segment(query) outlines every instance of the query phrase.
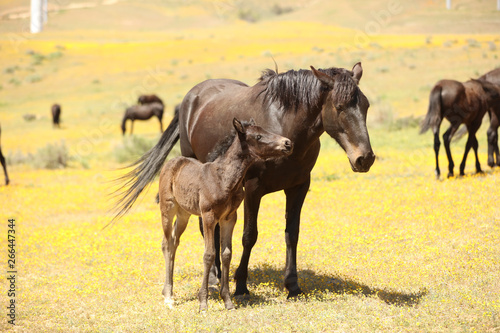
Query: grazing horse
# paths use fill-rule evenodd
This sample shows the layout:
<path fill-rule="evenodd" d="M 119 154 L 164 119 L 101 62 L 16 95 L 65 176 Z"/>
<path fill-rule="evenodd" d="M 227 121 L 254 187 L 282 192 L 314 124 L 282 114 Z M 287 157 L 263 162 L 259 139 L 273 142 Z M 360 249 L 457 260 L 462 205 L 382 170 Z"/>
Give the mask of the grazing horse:
<path fill-rule="evenodd" d="M 490 126 L 487 131 L 488 151 L 488 165 L 491 167 L 500 166 L 500 153 L 498 143 L 498 128 L 500 125 L 500 102 L 498 102 L 497 105 L 489 110 L 490 120 Z M 497 68 L 479 77 L 479 80 L 487 81 L 500 87 L 500 68 Z"/>
<path fill-rule="evenodd" d="M 7 170 L 6 161 L 3 154 L 2 155 L 1 144 L 1 140 L 0 142 L 0 162 L 3 168 L 5 177 L 5 184 L 8 185 L 10 181 L 8 175 Z M 0 129 L 0 140 L 1 138 L 1 127 Z"/>
<path fill-rule="evenodd" d="M 162 246 L 166 264 L 166 279 L 163 291 L 165 298 L 165 303 L 171 307 L 173 303 L 173 273 L 175 254 L 182 234 L 186 228 L 190 215 L 194 214 L 202 217 L 205 247 L 203 256 L 204 270 L 201 288 L 198 295 L 200 303 L 200 312 L 207 309 L 209 271 L 214 263 L 215 257 L 214 229 L 216 224 L 220 225 L 221 235 L 222 261 L 221 296 L 224 301 L 226 309 L 234 309 L 229 292 L 229 268 L 232 255 L 232 235 L 237 216 L 237 209 L 244 197 L 243 184 L 243 179 L 250 166 L 258 160 L 289 155 L 292 151 L 292 145 L 290 140 L 279 135 L 273 134 L 252 123 L 242 123 L 234 117 L 233 123 L 236 133 L 228 140 L 222 141 L 223 148 L 218 149 L 226 152 L 217 156 L 214 161 L 203 164 L 195 159 L 181 156 L 167 161 L 161 171 L 159 183 L 159 199 L 164 235 Z M 174 216 L 177 216 L 174 227 L 172 226 Z"/>
<path fill-rule="evenodd" d="M 138 100 L 138 104 L 144 105 L 145 104 L 157 103 L 164 104 L 162 100 L 156 95 L 152 94 L 153 95 L 143 95 L 139 96 Z"/>
<path fill-rule="evenodd" d="M 454 165 L 450 149 L 450 143 L 453 136 L 461 124 L 465 124 L 469 134 L 460 168 L 460 176 L 464 175 L 466 160 L 470 148 L 474 149 L 476 161 L 476 172 L 482 172 L 477 152 L 478 144 L 476 133 L 480 126 L 484 115 L 488 109 L 494 102 L 494 94 L 493 85 L 477 80 L 470 80 L 464 83 L 453 80 L 440 80 L 431 91 L 428 112 L 422 124 L 420 133 L 424 133 L 431 127 L 434 135 L 434 146 L 436 162 L 436 175 L 438 179 L 440 175 L 439 160 L 438 156 L 440 147 L 439 130 L 442 121 L 445 117 L 451 124 L 447 131 L 443 135 L 443 139 L 449 163 L 449 168 L 448 177 L 452 177 L 454 173 L 453 169 Z"/>
<path fill-rule="evenodd" d="M 147 120 L 154 116 L 158 117 L 160 124 L 160 132 L 163 132 L 162 120 L 164 108 L 163 104 L 157 103 L 149 103 L 151 104 L 138 105 L 134 105 L 126 109 L 122 122 L 121 128 L 124 136 L 126 132 L 126 121 L 130 119 L 131 121 L 131 125 L 130 134 L 133 134 L 133 125 L 135 120 Z"/>
<path fill-rule="evenodd" d="M 175 143 L 179 140 L 182 154 L 205 162 L 216 144 L 231 131 L 233 118 L 244 119 L 252 118 L 266 130 L 289 138 L 294 146 L 293 153 L 283 158 L 253 163 L 245 177 L 243 252 L 240 264 L 235 274 L 237 295 L 249 293 L 247 286 L 248 266 L 251 250 L 257 240 L 257 219 L 261 198 L 268 193 L 284 190 L 286 197 L 286 227 L 285 232 L 286 250 L 285 287 L 289 290 L 288 297 L 294 297 L 302 292 L 298 284 L 296 261 L 301 209 L 310 185 L 311 173 L 320 151 L 320 136 L 326 131 L 345 150 L 353 172 L 368 172 L 376 157 L 372 150 L 366 125 L 366 119 L 369 102 L 358 86 L 362 73 L 361 63 L 357 63 L 351 71 L 342 68 L 316 69 L 311 66 L 311 70 L 290 71 L 279 74 L 272 70 L 265 70 L 258 83 L 251 87 L 242 82 L 228 79 L 213 79 L 202 82 L 191 89 L 184 98 L 178 114 L 165 131 L 157 144 L 133 165 L 137 167 L 122 177 L 127 180 L 117 207 L 117 217 L 126 213 L 147 185 L 153 181 Z"/>
<path fill-rule="evenodd" d="M 57 127 L 60 128 L 60 124 L 61 106 L 58 104 L 53 104 L 51 108 L 52 117 L 53 123 L 53 127 Z"/>

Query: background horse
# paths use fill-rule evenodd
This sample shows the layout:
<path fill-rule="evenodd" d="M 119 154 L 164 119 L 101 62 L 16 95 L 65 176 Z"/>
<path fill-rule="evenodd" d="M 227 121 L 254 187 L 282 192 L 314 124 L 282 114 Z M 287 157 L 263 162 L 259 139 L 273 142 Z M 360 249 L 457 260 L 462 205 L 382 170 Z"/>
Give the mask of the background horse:
<path fill-rule="evenodd" d="M 7 170 L 6 161 L 3 154 L 2 155 L 1 144 L 1 126 L 0 128 L 0 162 L 3 168 L 5 177 L 5 184 L 8 185 L 10 181 L 8 175 Z"/>
<path fill-rule="evenodd" d="M 147 120 L 156 115 L 160 123 L 160 132 L 163 132 L 162 120 L 164 108 L 163 104 L 159 103 L 149 103 L 151 104 L 139 105 L 134 105 L 126 109 L 125 113 L 123 118 L 121 128 L 124 136 L 126 132 L 126 121 L 130 119 L 131 121 L 131 125 L 130 134 L 133 134 L 133 126 L 135 120 Z"/>
<path fill-rule="evenodd" d="M 483 81 L 475 80 L 471 80 L 464 83 L 453 80 L 441 80 L 435 85 L 430 94 L 430 100 L 427 114 L 422 124 L 420 133 L 424 133 L 431 127 L 434 134 L 434 146 L 436 162 L 436 175 L 438 179 L 440 175 L 439 160 L 439 150 L 440 146 L 439 129 L 442 121 L 445 117 L 450 123 L 450 127 L 443 135 L 443 139 L 449 163 L 449 168 L 448 178 L 454 175 L 454 164 L 450 149 L 450 143 L 453 136 L 462 123 L 466 126 L 469 134 L 460 168 L 460 175 L 464 175 L 466 160 L 470 148 L 474 149 L 476 161 L 476 172 L 482 172 L 477 153 L 478 145 L 476 133 L 480 126 L 485 113 L 493 102 L 492 95 L 491 85 L 485 85 Z"/>
<path fill-rule="evenodd" d="M 138 100 L 138 104 L 144 105 L 145 104 L 157 103 L 164 104 L 162 100 L 156 95 L 152 94 L 153 95 L 143 95 L 139 96 Z"/>
<path fill-rule="evenodd" d="M 59 127 L 60 129 L 60 124 L 61 106 L 58 104 L 53 104 L 51 108 L 51 111 L 53 123 L 53 127 Z"/>
<path fill-rule="evenodd" d="M 500 112 L 499 110 L 500 106 L 500 102 L 496 104 L 496 107 L 490 108 L 489 112 L 490 118 L 490 126 L 487 131 L 488 147 L 488 165 L 491 167 L 500 166 L 500 155 L 498 143 L 498 128 L 500 125 Z M 496 85 L 500 87 L 500 68 L 497 68 L 479 77 L 479 80 L 486 81 Z"/>
<path fill-rule="evenodd" d="M 192 157 L 205 162 L 216 144 L 231 131 L 233 118 L 244 119 L 252 118 L 266 130 L 289 138 L 294 146 L 293 153 L 287 157 L 252 164 L 245 177 L 243 252 L 240 264 L 235 274 L 236 286 L 236 295 L 249 293 L 247 286 L 248 266 L 251 250 L 257 240 L 257 219 L 261 198 L 268 193 L 284 190 L 286 197 L 286 225 L 285 232 L 286 250 L 285 287 L 289 290 L 288 298 L 301 294 L 297 276 L 296 259 L 301 209 L 310 186 L 311 174 L 320 150 L 320 136 L 326 131 L 345 150 L 353 172 L 368 172 L 376 157 L 372 150 L 366 125 L 366 119 L 369 102 L 358 86 L 362 73 L 361 63 L 357 63 L 351 71 L 340 68 L 301 70 L 278 74 L 271 70 L 266 70 L 256 85 L 249 86 L 239 81 L 227 79 L 217 79 L 204 81 L 190 90 L 182 101 L 178 116 L 174 118 L 156 146 L 135 163 L 136 168 L 123 177 L 126 181 L 123 195 L 117 205 L 119 217 L 129 209 L 143 190 L 157 175 L 174 144 L 179 140 L 183 156 Z"/>
<path fill-rule="evenodd" d="M 162 248 L 165 257 L 166 267 L 166 278 L 163 294 L 165 298 L 165 303 L 171 307 L 173 303 L 173 273 L 175 254 L 182 234 L 185 230 L 191 213 L 203 217 L 203 225 L 205 246 L 204 257 L 204 272 L 201 288 L 199 292 L 200 310 L 203 311 L 207 309 L 209 271 L 214 263 L 216 253 L 213 235 L 216 223 L 220 226 L 222 236 L 221 241 L 223 260 L 221 286 L 220 294 L 224 301 L 226 309 L 234 309 L 229 292 L 229 269 L 232 253 L 232 234 L 237 218 L 236 212 L 244 197 L 243 184 L 243 179 L 249 167 L 260 158 L 271 158 L 289 155 L 292 151 L 292 144 L 287 138 L 271 133 L 252 123 L 241 123 L 235 118 L 232 123 L 237 133 L 222 142 L 224 153 L 213 162 L 202 163 L 198 160 L 181 156 L 170 160 L 165 164 L 160 175 L 159 188 L 159 201 L 162 214 L 162 222 L 164 233 Z M 175 225 L 172 229 L 173 217 L 177 216 Z"/>

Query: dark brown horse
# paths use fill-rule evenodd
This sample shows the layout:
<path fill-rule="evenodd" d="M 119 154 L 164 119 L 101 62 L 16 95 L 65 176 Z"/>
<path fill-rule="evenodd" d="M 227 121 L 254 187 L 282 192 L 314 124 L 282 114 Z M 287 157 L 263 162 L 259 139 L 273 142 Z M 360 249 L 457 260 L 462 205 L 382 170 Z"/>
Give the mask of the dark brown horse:
<path fill-rule="evenodd" d="M 163 104 L 157 103 L 149 103 L 151 104 L 138 105 L 134 105 L 126 109 L 122 122 L 121 128 L 124 136 L 126 132 L 126 121 L 130 119 L 131 121 L 131 125 L 130 134 L 133 134 L 133 126 L 135 120 L 147 120 L 156 115 L 160 123 L 160 132 L 163 132 L 162 120 L 164 108 Z"/>
<path fill-rule="evenodd" d="M 286 227 L 285 231 L 286 251 L 285 286 L 289 292 L 288 296 L 292 297 L 301 293 L 297 278 L 296 255 L 302 206 L 310 185 L 311 178 L 310 174 L 316 162 L 320 149 L 320 137 L 325 131 L 337 141 L 347 154 L 352 170 L 356 172 L 368 172 L 375 159 L 366 125 L 366 119 L 369 102 L 358 86 L 362 73 L 361 63 L 357 63 L 351 71 L 338 68 L 291 71 L 279 74 L 271 70 L 265 71 L 256 86 L 248 86 L 242 82 L 228 79 L 207 80 L 197 85 L 188 92 L 181 105 L 178 116 L 174 118 L 157 145 L 136 162 L 137 167 L 125 176 L 124 193 L 119 203 L 117 216 L 124 214 L 133 204 L 139 195 L 158 173 L 174 144 L 180 139 L 182 156 L 192 157 L 205 162 L 216 144 L 231 131 L 233 118 L 244 119 L 252 118 L 266 130 L 290 138 L 294 146 L 293 153 L 287 157 L 253 164 L 249 169 L 245 177 L 243 253 L 240 264 L 235 274 L 236 284 L 236 295 L 248 293 L 247 284 L 248 265 L 251 251 L 257 239 L 257 219 L 261 198 L 268 193 L 284 190 L 286 197 Z"/>
<path fill-rule="evenodd" d="M 58 104 L 53 104 L 51 108 L 52 119 L 53 123 L 53 127 L 57 127 L 60 128 L 60 122 L 61 110 L 61 106 Z"/>
<path fill-rule="evenodd" d="M 500 102 L 493 106 L 489 111 L 490 119 L 490 126 L 487 131 L 488 149 L 488 165 L 491 167 L 500 166 L 500 155 L 498 143 L 498 128 L 500 125 Z M 500 67 L 485 74 L 478 79 L 486 82 L 487 81 L 500 87 Z"/>
<path fill-rule="evenodd" d="M 0 128 L 0 162 L 3 168 L 5 177 L 5 184 L 8 185 L 10 181 L 8 175 L 7 170 L 6 161 L 3 154 L 2 155 L 1 144 L 1 126 Z"/>
<path fill-rule="evenodd" d="M 145 104 L 157 103 L 164 104 L 162 100 L 156 95 L 152 94 L 153 95 L 143 95 L 139 96 L 138 100 L 138 104 L 144 105 Z"/>
<path fill-rule="evenodd" d="M 166 162 L 160 174 L 159 187 L 159 199 L 164 235 L 162 247 L 166 264 L 166 279 L 163 292 L 167 306 L 173 307 L 173 274 L 175 255 L 182 234 L 185 230 L 190 216 L 195 215 L 202 216 L 205 246 L 203 259 L 204 265 L 204 270 L 201 288 L 199 292 L 200 312 L 207 309 L 209 271 L 214 263 L 216 253 L 214 239 L 215 224 L 219 224 L 221 232 L 222 268 L 221 289 L 220 293 L 227 309 L 234 309 L 229 292 L 229 268 L 232 255 L 232 234 L 237 218 L 237 209 L 244 198 L 243 179 L 250 166 L 258 160 L 289 155 L 292 151 L 292 145 L 289 139 L 271 133 L 252 123 L 241 123 L 236 118 L 232 121 L 236 132 L 229 140 L 223 141 L 222 145 L 225 151 L 212 162 L 202 163 L 195 159 L 187 157 L 177 157 Z M 173 224 L 176 215 L 175 227 Z"/>
<path fill-rule="evenodd" d="M 476 160 L 476 172 L 482 172 L 477 153 L 478 147 L 478 142 L 476 137 L 476 133 L 482 123 L 482 119 L 488 109 L 495 101 L 494 96 L 493 85 L 484 83 L 484 81 L 475 80 L 471 80 L 464 83 L 453 80 L 441 80 L 435 85 L 430 94 L 430 99 L 428 111 L 421 128 L 421 134 L 432 128 L 434 136 L 434 146 L 436 162 L 436 175 L 438 179 L 440 175 L 439 160 L 439 150 L 440 146 L 439 129 L 442 121 L 445 117 L 450 123 L 450 127 L 443 135 L 443 139 L 449 163 L 449 168 L 448 177 L 454 176 L 454 164 L 450 149 L 450 143 L 453 136 L 461 124 L 465 124 L 469 134 L 460 168 L 460 175 L 464 175 L 464 171 L 468 152 L 473 148 Z"/>

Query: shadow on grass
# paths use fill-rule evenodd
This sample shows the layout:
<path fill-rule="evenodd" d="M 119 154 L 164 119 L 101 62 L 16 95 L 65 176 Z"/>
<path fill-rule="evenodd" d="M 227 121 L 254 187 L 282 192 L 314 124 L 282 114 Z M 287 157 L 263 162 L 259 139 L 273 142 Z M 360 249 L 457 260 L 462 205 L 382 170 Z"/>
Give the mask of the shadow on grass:
<path fill-rule="evenodd" d="M 313 297 L 316 299 L 326 299 L 327 293 L 346 294 L 351 295 L 376 297 L 390 305 L 403 306 L 413 306 L 418 305 L 427 293 L 425 289 L 418 292 L 407 292 L 409 293 L 381 289 L 368 286 L 354 280 L 337 276 L 329 276 L 318 274 L 311 270 L 302 270 L 298 272 L 299 278 L 299 284 L 305 295 L 298 299 Z M 279 289 L 286 291 L 283 286 L 283 271 L 269 265 L 263 265 L 249 271 L 249 288 L 252 294 L 238 299 L 239 306 L 247 306 L 271 303 L 273 302 L 268 298 L 257 295 L 251 291 L 257 289 L 260 284 L 264 284 Z"/>

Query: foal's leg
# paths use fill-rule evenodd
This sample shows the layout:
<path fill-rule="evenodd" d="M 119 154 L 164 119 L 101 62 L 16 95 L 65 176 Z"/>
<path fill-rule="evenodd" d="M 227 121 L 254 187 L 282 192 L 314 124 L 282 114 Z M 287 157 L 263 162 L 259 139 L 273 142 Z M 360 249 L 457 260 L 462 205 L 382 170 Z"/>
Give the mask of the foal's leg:
<path fill-rule="evenodd" d="M 454 168 L 454 164 L 453 159 L 451 154 L 450 145 L 451 139 L 455 133 L 458 128 L 460 124 L 456 124 L 452 123 L 452 124 L 449 128 L 443 135 L 443 140 L 445 148 L 449 163 L 449 165 L 448 170 L 449 168 L 448 178 L 453 176 L 454 174 L 453 170 Z"/>
<path fill-rule="evenodd" d="M 203 224 L 204 242 L 205 246 L 203 259 L 204 267 L 203 277 L 202 281 L 202 285 L 199 291 L 198 297 L 200 302 L 200 311 L 206 311 L 208 307 L 207 303 L 208 299 L 208 282 L 209 274 L 211 267 L 214 263 L 215 257 L 214 232 L 216 221 L 213 213 L 209 212 L 202 215 L 203 219 Z"/>
<path fill-rule="evenodd" d="M 158 119 L 159 117 L 160 127 L 160 133 L 163 133 L 163 129 L 162 120 L 159 116 Z"/>
<path fill-rule="evenodd" d="M 286 224 L 285 237 L 287 250 L 286 251 L 285 281 L 284 282 L 285 286 L 289 292 L 288 298 L 297 296 L 302 293 L 298 283 L 297 269 L 296 264 L 298 239 L 299 235 L 300 217 L 302 206 L 310 186 L 310 176 L 306 182 L 290 189 L 285 189 L 286 199 Z"/>
<path fill-rule="evenodd" d="M 162 250 L 165 258 L 166 268 L 166 280 L 162 294 L 165 296 L 165 302 L 170 308 L 174 305 L 173 294 L 173 277 L 174 265 L 176 250 L 180 241 L 180 237 L 185 230 L 189 219 L 190 214 L 185 212 L 180 209 L 177 210 L 177 218 L 172 229 L 172 222 L 176 212 L 176 206 L 171 202 L 166 203 L 168 204 L 162 205 L 166 208 L 162 210 L 162 221 L 164 232 L 164 236 L 162 244 Z"/>
<path fill-rule="evenodd" d="M 209 280 L 209 287 L 217 288 L 218 283 L 221 278 L 221 271 L 220 248 L 220 227 L 217 223 L 214 230 L 214 237 L 215 251 L 216 249 L 215 256 L 215 262 L 210 271 Z M 199 224 L 200 232 L 204 238 L 203 229 L 203 221 L 202 217 L 199 217 Z"/>
<path fill-rule="evenodd" d="M 237 217 L 236 212 L 234 212 L 224 221 L 219 222 L 220 227 L 221 239 L 221 250 L 222 264 L 221 287 L 220 294 L 225 304 L 226 309 L 231 310 L 235 308 L 231 300 L 229 290 L 229 272 L 230 264 L 232 256 L 232 236 Z"/>

